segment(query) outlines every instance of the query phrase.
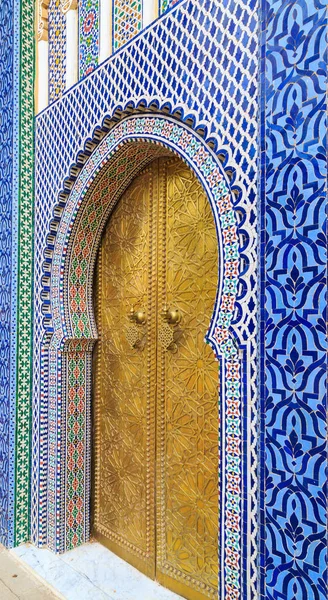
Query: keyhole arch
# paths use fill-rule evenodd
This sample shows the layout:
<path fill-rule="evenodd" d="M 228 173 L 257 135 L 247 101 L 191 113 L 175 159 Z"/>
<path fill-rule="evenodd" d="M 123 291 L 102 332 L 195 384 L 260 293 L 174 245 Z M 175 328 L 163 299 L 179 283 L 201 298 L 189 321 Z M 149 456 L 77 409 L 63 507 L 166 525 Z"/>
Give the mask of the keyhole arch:
<path fill-rule="evenodd" d="M 216 301 L 207 339 L 220 361 L 222 401 L 221 405 L 222 437 L 221 481 L 225 483 L 222 489 L 222 521 L 220 551 L 223 563 L 232 550 L 232 540 L 241 536 L 242 526 L 239 516 L 231 513 L 231 497 L 240 506 L 241 496 L 241 465 L 242 431 L 241 398 L 242 359 L 240 355 L 242 340 L 235 309 L 238 304 L 238 287 L 240 279 L 240 247 L 236 210 L 242 204 L 247 192 L 239 182 L 240 170 L 235 166 L 229 166 L 229 152 L 224 148 L 217 154 L 208 146 L 203 138 L 188 127 L 167 116 L 150 114 L 142 116 L 129 116 L 115 125 L 91 154 L 72 184 L 67 185 L 54 211 L 54 222 L 49 231 L 45 256 L 42 298 L 44 303 L 44 336 L 41 351 L 42 401 L 47 402 L 48 410 L 45 420 L 46 430 L 51 431 L 50 444 L 42 441 L 42 454 L 47 468 L 41 467 L 39 502 L 37 509 L 40 534 L 54 550 L 59 551 L 77 546 L 89 538 L 90 436 L 90 419 L 89 415 L 91 390 L 92 350 L 97 337 L 92 304 L 92 279 L 96 254 L 105 220 L 99 217 L 88 200 L 92 195 L 88 193 L 101 179 L 104 167 L 113 169 L 116 159 L 118 172 L 122 173 L 119 162 L 127 148 L 137 170 L 146 149 L 150 149 L 149 159 L 153 159 L 155 150 L 171 151 L 185 161 L 200 181 L 210 203 L 217 229 L 220 262 L 219 267 L 220 274 Z M 69 457 L 74 455 L 69 440 L 73 427 L 82 438 L 83 451 L 73 466 L 83 481 L 83 486 L 74 485 L 81 493 L 69 489 L 67 472 Z M 75 273 L 76 294 L 71 294 L 71 277 L 74 267 L 82 262 L 86 269 Z M 87 206 L 93 226 L 88 239 L 83 218 Z M 118 178 L 112 177 L 113 190 L 110 194 L 111 199 L 124 188 L 117 186 Z M 125 163 L 131 178 L 133 170 L 128 158 Z M 136 147 L 143 145 L 141 154 L 136 153 Z M 55 481 L 48 474 L 57 474 Z M 78 417 L 77 425 L 71 422 Z"/>

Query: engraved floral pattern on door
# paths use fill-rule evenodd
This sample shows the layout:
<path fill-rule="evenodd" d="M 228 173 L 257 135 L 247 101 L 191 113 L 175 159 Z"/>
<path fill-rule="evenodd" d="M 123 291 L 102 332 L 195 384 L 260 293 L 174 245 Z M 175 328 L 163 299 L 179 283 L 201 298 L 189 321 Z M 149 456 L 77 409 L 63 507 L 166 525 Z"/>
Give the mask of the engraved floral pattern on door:
<path fill-rule="evenodd" d="M 181 322 L 175 327 L 176 352 L 166 351 L 158 344 L 158 372 L 159 390 L 157 404 L 158 441 L 157 530 L 157 574 L 164 573 L 158 578 L 166 583 L 166 576 L 172 577 L 211 598 L 217 598 L 218 576 L 217 539 L 218 501 L 218 366 L 211 349 L 204 341 L 214 304 L 218 277 L 217 242 L 213 218 L 208 200 L 195 176 L 177 160 L 170 162 L 160 159 L 159 238 L 162 242 L 159 270 L 159 304 L 177 308 L 181 314 Z"/>
<path fill-rule="evenodd" d="M 94 527 L 97 537 L 104 536 L 106 545 L 153 578 L 155 568 L 154 545 L 154 448 L 155 431 L 154 410 L 155 394 L 152 383 L 156 378 L 150 374 L 155 368 L 154 352 L 155 342 L 151 317 L 141 329 L 141 345 L 137 348 L 130 348 L 126 334 L 130 324 L 129 315 L 132 308 L 142 308 L 147 314 L 152 296 L 150 292 L 149 259 L 151 251 L 152 221 L 150 201 L 152 186 L 152 172 L 148 169 L 136 178 L 120 200 L 109 221 L 101 244 L 99 269 L 98 320 L 100 339 L 98 354 L 95 412 L 95 494 Z"/>

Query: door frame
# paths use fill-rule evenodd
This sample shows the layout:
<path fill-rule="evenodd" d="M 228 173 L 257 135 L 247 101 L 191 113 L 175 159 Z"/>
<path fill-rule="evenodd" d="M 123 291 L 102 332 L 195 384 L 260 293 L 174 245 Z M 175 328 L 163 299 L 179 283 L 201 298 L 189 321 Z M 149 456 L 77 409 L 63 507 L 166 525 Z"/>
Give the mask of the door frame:
<path fill-rule="evenodd" d="M 254 572 L 256 561 L 256 490 L 250 474 L 257 472 L 254 457 L 254 419 L 250 417 L 250 408 L 254 403 L 254 386 L 250 383 L 255 371 L 254 346 L 244 336 L 254 257 L 254 236 L 240 170 L 231 161 L 228 148 L 221 148 L 215 153 L 201 136 L 184 124 L 164 115 L 146 114 L 124 118 L 106 134 L 70 184 L 66 181 L 54 214 L 55 229 L 52 222 L 48 235 L 43 278 L 44 322 L 44 336 L 40 350 L 40 398 L 38 418 L 34 423 L 34 435 L 39 435 L 39 443 L 35 445 L 33 460 L 40 464 L 38 481 L 32 492 L 33 511 L 38 515 L 37 525 L 33 530 L 33 541 L 59 552 L 74 548 L 89 539 L 90 512 L 91 396 L 92 352 L 97 335 L 92 298 L 92 287 L 96 256 L 102 232 L 111 210 L 120 196 L 138 172 L 155 158 L 173 153 L 186 162 L 202 184 L 211 205 L 218 237 L 219 273 L 217 296 L 209 329 L 206 338 L 220 364 L 220 484 L 219 565 L 221 598 L 240 599 L 250 572 Z"/>

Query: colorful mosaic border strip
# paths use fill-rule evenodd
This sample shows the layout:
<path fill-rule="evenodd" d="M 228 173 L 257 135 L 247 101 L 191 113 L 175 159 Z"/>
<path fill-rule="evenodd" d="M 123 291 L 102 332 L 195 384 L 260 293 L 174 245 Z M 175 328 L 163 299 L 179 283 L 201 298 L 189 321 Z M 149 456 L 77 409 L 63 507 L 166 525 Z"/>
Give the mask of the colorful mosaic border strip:
<path fill-rule="evenodd" d="M 81 78 L 90 73 L 95 69 L 98 64 L 99 44 L 99 11 L 100 9 L 99 0 L 80 0 L 78 7 L 79 11 L 79 77 Z"/>
<path fill-rule="evenodd" d="M 61 9 L 61 0 L 50 0 L 48 12 L 49 17 L 48 21 L 49 57 L 49 103 L 53 102 L 63 94 L 66 88 L 66 18 Z"/>
<path fill-rule="evenodd" d="M 34 125 L 33 121 L 34 107 L 34 100 L 31 92 L 34 88 L 34 4 L 32 0 L 21 0 L 21 7 L 20 94 L 21 111 L 20 128 L 20 174 L 19 197 L 18 296 L 17 364 L 16 419 L 16 463 L 15 467 L 16 479 L 15 526 L 15 535 L 14 544 L 18 545 L 29 540 L 30 471 L 31 396 L 32 378 L 32 310 L 33 244 L 33 221 L 34 199 L 33 181 L 34 159 Z"/>
<path fill-rule="evenodd" d="M 168 10 L 174 7 L 180 0 L 159 0 L 159 11 L 160 15 L 165 13 Z"/>
<path fill-rule="evenodd" d="M 66 516 L 65 549 L 69 550 L 81 544 L 84 539 L 84 528 L 85 516 L 84 512 L 86 487 L 85 482 L 85 473 L 86 459 L 85 452 L 87 400 L 86 387 L 87 374 L 86 353 L 81 344 L 74 344 L 75 347 L 68 349 L 66 370 L 67 384 L 67 429 L 66 448 L 67 466 Z"/>
<path fill-rule="evenodd" d="M 223 236 L 220 240 L 221 250 L 220 255 L 225 265 L 223 281 L 218 296 L 218 301 L 208 339 L 219 354 L 224 356 L 223 366 L 227 363 L 227 372 L 223 379 L 226 384 L 226 403 L 229 426 L 224 448 L 227 465 L 223 465 L 223 500 L 225 520 L 224 525 L 225 536 L 224 551 L 227 555 L 225 574 L 223 578 L 225 593 L 237 599 L 240 593 L 242 508 L 241 471 L 241 422 L 238 345 L 229 332 L 234 310 L 234 300 L 237 290 L 239 256 L 236 223 L 229 184 L 215 156 L 206 146 L 201 138 L 183 126 L 168 118 L 148 116 L 127 119 L 114 128 L 94 152 L 79 176 L 66 204 L 57 234 L 53 259 L 56 267 L 53 271 L 51 285 L 52 292 L 53 334 L 50 351 L 54 357 L 66 340 L 78 337 L 92 341 L 96 336 L 94 324 L 87 325 L 90 316 L 88 294 L 82 272 L 82 289 L 86 291 L 77 295 L 84 300 L 84 318 L 74 302 L 78 317 L 74 319 L 74 310 L 64 328 L 65 314 L 63 299 L 66 295 L 65 270 L 65 257 L 72 225 L 83 198 L 99 171 L 122 143 L 137 139 L 144 139 L 166 145 L 187 161 L 201 180 L 211 201 L 216 218 L 220 220 Z M 58 401 L 58 386 L 62 389 L 58 368 L 55 376 L 50 379 L 50 406 L 54 407 L 53 422 L 49 429 L 55 432 L 58 415 L 62 410 Z M 60 472 L 63 467 L 55 451 L 54 456 L 58 474 L 57 493 L 54 489 L 54 500 L 64 493 L 59 491 L 61 478 Z M 79 252 L 83 252 L 86 247 L 81 238 L 88 235 L 82 218 L 81 234 L 76 234 Z M 55 502 L 53 516 L 48 519 L 58 532 L 55 515 L 61 507 Z M 236 203 L 242 188 L 235 185 Z M 99 213 L 94 209 L 93 216 L 98 223 Z M 85 463 L 81 460 L 81 469 L 85 471 Z M 74 269 L 74 285 L 76 290 L 76 273 Z M 54 436 L 54 449 L 59 446 Z M 58 539 L 57 543 L 61 548 L 62 540 Z M 92 234 L 96 239 L 97 227 Z M 91 239 L 86 240 L 87 244 L 92 245 Z M 71 543 L 71 535 L 68 528 L 68 535 Z"/>

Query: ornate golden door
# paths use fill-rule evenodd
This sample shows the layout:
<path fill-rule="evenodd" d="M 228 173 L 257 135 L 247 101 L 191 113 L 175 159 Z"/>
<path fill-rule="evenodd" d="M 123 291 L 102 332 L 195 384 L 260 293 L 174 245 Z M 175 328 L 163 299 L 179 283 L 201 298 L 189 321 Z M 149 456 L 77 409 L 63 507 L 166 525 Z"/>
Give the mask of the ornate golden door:
<path fill-rule="evenodd" d="M 209 346 L 203 341 L 212 313 L 217 287 L 217 242 L 214 222 L 209 203 L 197 179 L 179 159 L 164 158 L 155 161 L 135 179 L 120 200 L 110 219 L 101 243 L 97 281 L 97 312 L 100 337 L 97 350 L 94 413 L 94 461 L 95 469 L 93 533 L 101 542 L 143 572 L 190 600 L 217 599 L 218 572 L 218 365 Z"/>

